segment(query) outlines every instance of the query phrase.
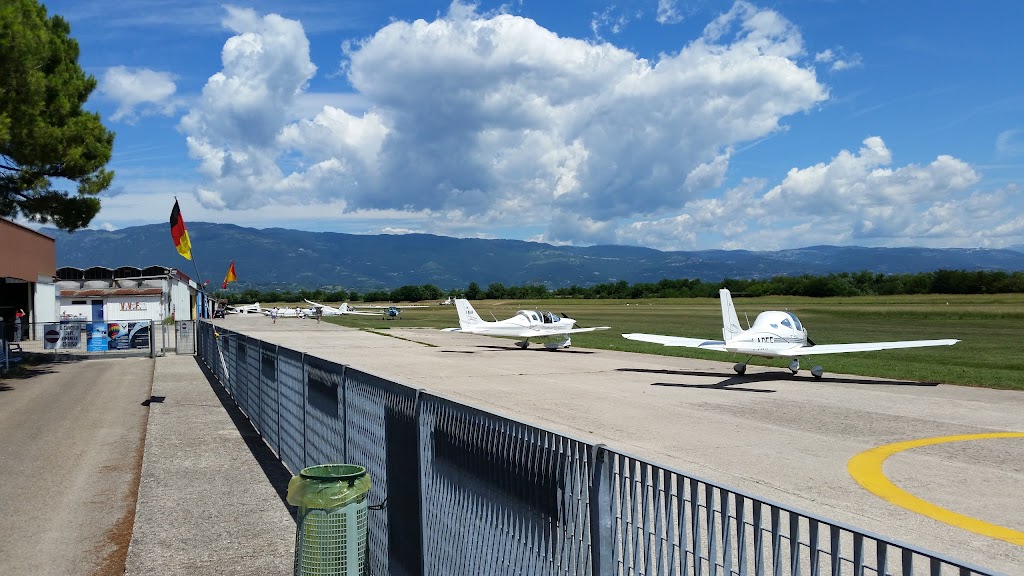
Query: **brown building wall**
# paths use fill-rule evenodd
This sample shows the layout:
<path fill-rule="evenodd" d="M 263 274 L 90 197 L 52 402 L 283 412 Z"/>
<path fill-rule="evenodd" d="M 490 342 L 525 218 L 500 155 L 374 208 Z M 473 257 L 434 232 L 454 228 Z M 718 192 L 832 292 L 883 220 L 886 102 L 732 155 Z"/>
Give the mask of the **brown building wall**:
<path fill-rule="evenodd" d="M 51 277 L 56 274 L 56 259 L 54 239 L 0 217 L 0 277 L 16 278 L 35 283 L 40 275 Z"/>

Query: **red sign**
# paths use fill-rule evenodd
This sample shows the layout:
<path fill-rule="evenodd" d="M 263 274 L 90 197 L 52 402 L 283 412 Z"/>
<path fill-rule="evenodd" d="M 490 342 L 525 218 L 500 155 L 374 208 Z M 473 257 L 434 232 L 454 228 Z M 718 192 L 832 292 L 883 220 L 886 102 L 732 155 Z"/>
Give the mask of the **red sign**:
<path fill-rule="evenodd" d="M 53 329 L 47 329 L 44 334 L 44 339 L 48 342 L 52 344 L 56 344 L 60 339 L 60 331 Z"/>

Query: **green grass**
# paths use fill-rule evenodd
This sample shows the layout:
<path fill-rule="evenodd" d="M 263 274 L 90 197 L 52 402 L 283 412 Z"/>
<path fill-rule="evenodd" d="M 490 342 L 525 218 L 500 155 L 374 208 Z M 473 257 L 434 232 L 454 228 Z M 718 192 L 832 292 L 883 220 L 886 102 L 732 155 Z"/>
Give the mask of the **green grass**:
<path fill-rule="evenodd" d="M 829 372 L 995 388 L 1024 390 L 1024 329 L 1024 294 L 1001 295 L 912 295 L 818 299 L 798 297 L 733 298 L 742 324 L 746 324 L 745 313 L 751 322 L 762 310 L 787 309 L 797 314 L 808 330 L 810 338 L 818 344 L 923 339 L 957 338 L 963 340 L 955 346 L 816 356 L 802 362 L 803 369 L 819 363 Z M 534 301 L 474 301 L 474 306 L 483 319 L 506 319 L 520 309 L 545 309 L 571 316 L 582 326 L 610 325 L 612 330 L 573 335 L 574 346 L 729 361 L 743 361 L 743 356 L 681 348 L 671 348 L 623 339 L 621 333 L 640 332 L 714 339 L 721 339 L 721 315 L 718 299 L 580 300 L 562 299 Z M 429 308 L 405 309 L 395 321 L 373 316 L 351 316 L 324 318 L 331 323 L 382 331 L 391 327 L 458 327 L 457 314 L 453 306 L 433 306 Z M 790 361 L 754 358 L 749 363 L 784 368 Z"/>

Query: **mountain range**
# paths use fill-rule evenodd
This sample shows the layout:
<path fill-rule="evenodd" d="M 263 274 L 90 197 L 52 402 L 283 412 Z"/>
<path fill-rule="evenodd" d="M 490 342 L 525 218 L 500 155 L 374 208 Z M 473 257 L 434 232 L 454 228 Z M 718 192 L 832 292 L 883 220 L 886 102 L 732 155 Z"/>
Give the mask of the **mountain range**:
<path fill-rule="evenodd" d="M 562 246 L 515 240 L 457 238 L 423 234 L 385 235 L 360 235 L 280 229 L 256 229 L 227 224 L 192 222 L 187 224 L 195 261 L 204 279 L 219 285 L 231 260 L 235 262 L 240 287 L 267 289 L 331 288 L 364 291 L 430 283 L 446 290 L 477 282 L 482 288 L 493 282 L 513 286 L 542 283 L 552 289 L 572 285 L 587 286 L 609 282 L 656 282 L 664 278 L 687 278 L 713 282 L 728 278 L 769 278 L 775 276 L 867 271 L 886 274 L 927 272 L 940 269 L 1024 271 L 1024 252 L 1018 250 L 969 248 L 876 248 L 845 246 L 820 246 L 774 251 L 719 250 L 667 251 L 620 245 Z M 50 228 L 39 230 L 56 239 L 57 265 L 77 267 L 162 266 L 177 268 L 194 278 L 196 268 L 175 251 L 167 224 L 153 224 L 110 231 L 85 229 L 70 233 Z"/>

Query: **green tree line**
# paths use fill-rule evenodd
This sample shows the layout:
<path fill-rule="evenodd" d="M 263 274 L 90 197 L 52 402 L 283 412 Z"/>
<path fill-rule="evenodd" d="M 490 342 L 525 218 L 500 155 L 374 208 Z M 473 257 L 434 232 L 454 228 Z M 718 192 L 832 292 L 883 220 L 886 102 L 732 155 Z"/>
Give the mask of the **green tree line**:
<path fill-rule="evenodd" d="M 712 297 L 722 288 L 750 296 L 784 295 L 814 297 L 914 294 L 963 294 L 1024 293 L 1024 272 L 940 270 L 914 274 L 884 274 L 865 271 L 853 273 L 835 273 L 826 275 L 778 276 L 768 279 L 728 279 L 718 282 L 705 282 L 698 279 L 663 279 L 655 283 L 630 283 L 622 281 L 585 287 L 575 285 L 551 290 L 543 285 L 507 286 L 495 282 L 483 288 L 473 281 L 464 290 L 456 289 L 444 290 L 432 284 L 403 286 L 390 291 L 380 290 L 364 292 L 337 290 L 260 291 L 255 289 L 214 292 L 217 297 L 226 299 L 230 304 L 260 302 L 300 302 L 305 299 L 321 302 L 361 301 L 368 302 L 393 301 L 417 302 L 444 299 L 448 297 L 464 297 L 471 300 L 488 299 L 532 300 L 554 298 L 615 299 Z"/>

